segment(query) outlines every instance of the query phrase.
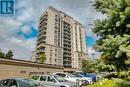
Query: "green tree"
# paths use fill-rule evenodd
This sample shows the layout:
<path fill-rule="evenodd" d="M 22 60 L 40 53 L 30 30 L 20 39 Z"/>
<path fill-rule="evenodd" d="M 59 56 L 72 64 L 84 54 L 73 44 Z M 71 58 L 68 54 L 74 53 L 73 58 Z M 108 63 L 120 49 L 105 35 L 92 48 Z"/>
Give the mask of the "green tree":
<path fill-rule="evenodd" d="M 130 48 L 129 50 L 130 40 L 130 5 L 130 0 L 95 0 L 93 3 L 93 5 L 97 11 L 102 13 L 102 14 L 106 15 L 106 18 L 102 20 L 98 19 L 93 22 L 92 27 L 92 31 L 97 34 L 100 38 L 101 39 L 97 40 L 96 45 L 94 47 L 96 50 L 102 53 L 101 55 L 101 59 L 103 60 L 101 65 L 105 66 L 103 67 L 108 67 L 108 71 L 110 66 L 111 66 L 118 72 L 126 70 L 128 70 L 130 64 L 129 60 L 130 60 L 129 54 Z M 103 65 L 105 64 L 106 66 Z"/>
<path fill-rule="evenodd" d="M 5 56 L 5 58 L 12 58 L 13 57 L 13 53 L 10 49 Z"/>
<path fill-rule="evenodd" d="M 128 68 L 130 64 L 129 64 L 125 62 L 129 60 L 129 58 L 126 53 L 125 50 L 124 52 L 122 47 L 127 46 L 130 44 L 130 36 L 128 35 L 123 35 L 122 37 L 119 35 L 118 35 L 115 37 L 111 35 L 109 35 L 105 38 L 107 39 L 101 39 L 103 40 L 99 42 L 102 44 L 99 44 L 95 45 L 95 49 L 100 52 L 104 52 L 101 54 L 101 59 L 106 63 L 104 64 L 113 65 L 114 65 L 117 72 L 118 71 L 128 70 Z"/>
<path fill-rule="evenodd" d="M 43 54 L 40 54 L 39 58 L 40 56 L 40 63 L 44 63 L 46 59 L 45 53 L 41 53 Z"/>
<path fill-rule="evenodd" d="M 1 50 L 0 48 L 0 58 L 4 58 L 4 54 Z"/>
<path fill-rule="evenodd" d="M 84 72 L 86 72 L 90 73 L 91 72 L 95 72 L 95 67 L 96 61 L 93 61 L 84 59 L 82 62 L 82 66 L 81 70 Z"/>
<path fill-rule="evenodd" d="M 130 34 L 130 20 L 129 22 L 130 18 L 130 0 L 95 0 L 94 4 L 93 5 L 97 11 L 98 11 L 104 14 L 105 16 L 106 14 L 106 18 L 102 20 L 99 20 L 99 19 L 95 21 L 94 20 L 93 27 L 92 31 L 98 35 L 99 36 L 103 38 L 104 38 L 108 35 L 112 35 L 116 36 L 117 35 Z"/>
<path fill-rule="evenodd" d="M 97 72 L 103 72 L 101 71 L 105 72 L 103 71 L 108 72 L 115 71 L 115 66 L 112 64 L 107 64 L 100 59 L 99 62 L 98 60 L 95 66 L 96 73 Z"/>

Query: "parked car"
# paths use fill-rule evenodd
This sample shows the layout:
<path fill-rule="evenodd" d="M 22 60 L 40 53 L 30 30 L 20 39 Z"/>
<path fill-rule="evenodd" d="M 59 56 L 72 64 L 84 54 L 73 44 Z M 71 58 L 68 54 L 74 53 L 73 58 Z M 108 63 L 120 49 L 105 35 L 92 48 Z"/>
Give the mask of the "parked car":
<path fill-rule="evenodd" d="M 104 78 L 100 75 L 102 74 L 96 74 L 97 76 L 97 80 L 102 79 L 100 78 Z"/>
<path fill-rule="evenodd" d="M 91 78 L 93 82 L 96 82 L 97 81 L 97 77 L 96 74 L 88 73 L 78 72 L 74 72 L 73 75 L 81 77 L 87 77 Z"/>
<path fill-rule="evenodd" d="M 93 84 L 94 83 L 92 79 L 93 78 L 82 76 L 84 75 L 75 74 L 71 74 L 78 78 L 82 78 L 80 79 L 85 80 L 87 79 L 89 83 L 89 84 Z"/>
<path fill-rule="evenodd" d="M 40 83 L 40 84 L 45 86 L 46 87 L 77 87 L 76 84 L 76 83 L 66 81 L 64 78 L 57 75 L 36 75 L 31 77 L 33 78 L 31 79 L 35 79 L 33 80 Z"/>
<path fill-rule="evenodd" d="M 76 82 L 76 84 L 78 80 L 79 84 L 80 85 L 87 85 L 92 83 L 91 79 L 89 78 L 84 78 L 76 77 L 73 75 L 68 73 L 58 72 L 57 73 L 53 73 L 54 75 L 58 75 L 62 77 L 63 77 L 68 81 Z"/>
<path fill-rule="evenodd" d="M 41 84 L 35 82 L 31 79 L 21 78 L 11 78 L 9 79 L 5 79 L 0 81 L 0 87 L 44 87 L 39 85 Z"/>
<path fill-rule="evenodd" d="M 109 75 L 111 73 L 107 72 L 101 72 L 99 73 L 101 77 L 104 77 Z M 113 71 L 112 73 L 114 73 Z"/>

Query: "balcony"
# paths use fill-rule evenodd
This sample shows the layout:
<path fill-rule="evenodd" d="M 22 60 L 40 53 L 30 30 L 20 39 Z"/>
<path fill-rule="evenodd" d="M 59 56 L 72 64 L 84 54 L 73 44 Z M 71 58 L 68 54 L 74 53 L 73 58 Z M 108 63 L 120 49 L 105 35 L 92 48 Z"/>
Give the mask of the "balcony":
<path fill-rule="evenodd" d="M 71 59 L 64 59 L 63 61 L 68 63 L 69 61 L 70 63 Z"/>
<path fill-rule="evenodd" d="M 45 53 L 45 51 L 41 51 L 37 52 L 37 56 L 38 55 Z"/>
<path fill-rule="evenodd" d="M 42 40 L 37 42 L 37 46 L 38 46 L 43 43 L 45 43 L 47 42 Z"/>
<path fill-rule="evenodd" d="M 65 44 L 66 43 L 69 43 L 70 45 L 71 41 L 72 40 L 67 39 L 64 39 Z"/>
<path fill-rule="evenodd" d="M 71 34 L 68 34 L 64 33 L 64 37 L 71 37 Z"/>
<path fill-rule="evenodd" d="M 65 67 L 71 68 L 71 64 L 63 64 L 64 68 Z"/>
<path fill-rule="evenodd" d="M 48 17 L 48 13 L 47 12 L 39 18 L 41 19 L 39 20 L 44 20 L 42 19 Z"/>
<path fill-rule="evenodd" d="M 44 35 L 46 35 L 47 31 L 46 33 L 46 30 L 41 30 L 43 31 L 39 32 L 39 36 Z"/>
<path fill-rule="evenodd" d="M 39 28 L 39 32 L 46 31 L 47 30 L 47 26 L 41 26 L 41 28 Z"/>
<path fill-rule="evenodd" d="M 42 24 L 42 22 L 47 21 L 47 17 L 44 17 L 41 21 L 40 19 L 40 24 Z"/>
<path fill-rule="evenodd" d="M 45 40 L 41 38 L 42 39 L 38 39 L 37 41 L 37 45 L 47 42 Z"/>
<path fill-rule="evenodd" d="M 69 27 L 70 29 L 70 24 L 68 23 L 64 23 L 64 27 L 67 28 Z"/>
<path fill-rule="evenodd" d="M 40 26 L 41 27 L 47 25 L 47 21 L 45 21 L 41 23 Z"/>
<path fill-rule="evenodd" d="M 35 47 L 38 48 L 45 47 L 45 45 L 44 44 L 40 44 Z"/>
<path fill-rule="evenodd" d="M 63 56 L 64 55 L 67 56 L 71 56 L 71 53 L 64 52 Z"/>
<path fill-rule="evenodd" d="M 41 36 L 39 33 L 38 40 L 39 42 L 39 39 L 44 40 L 46 39 L 46 35 L 45 34 L 41 34 Z"/>
<path fill-rule="evenodd" d="M 70 49 L 62 50 L 66 53 L 71 53 L 71 48 Z"/>
<path fill-rule="evenodd" d="M 45 53 L 45 47 L 46 46 L 37 48 L 36 52 L 37 54 L 44 53 Z"/>
<path fill-rule="evenodd" d="M 64 44 L 62 45 L 70 45 L 71 43 L 71 41 L 65 41 L 64 39 Z"/>
<path fill-rule="evenodd" d="M 71 45 L 69 44 L 64 44 L 64 47 L 67 48 L 71 48 Z"/>
<path fill-rule="evenodd" d="M 71 33 L 71 29 L 69 28 L 64 28 L 64 32 L 69 33 Z"/>
<path fill-rule="evenodd" d="M 37 50 L 37 54 L 44 53 L 45 53 L 45 50 Z"/>
<path fill-rule="evenodd" d="M 43 23 L 39 25 L 39 29 L 45 27 L 47 27 L 47 22 L 43 22 Z"/>

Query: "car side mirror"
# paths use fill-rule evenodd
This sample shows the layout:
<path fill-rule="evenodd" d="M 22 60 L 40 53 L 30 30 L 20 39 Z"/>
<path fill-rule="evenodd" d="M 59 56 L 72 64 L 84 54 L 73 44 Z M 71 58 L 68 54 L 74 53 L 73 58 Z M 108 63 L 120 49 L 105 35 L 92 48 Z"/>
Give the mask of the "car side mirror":
<path fill-rule="evenodd" d="M 13 87 L 18 87 L 16 85 L 12 85 L 14 86 L 10 86 Z"/>
<path fill-rule="evenodd" d="M 41 84 L 38 82 L 34 84 L 37 86 L 39 86 Z"/>

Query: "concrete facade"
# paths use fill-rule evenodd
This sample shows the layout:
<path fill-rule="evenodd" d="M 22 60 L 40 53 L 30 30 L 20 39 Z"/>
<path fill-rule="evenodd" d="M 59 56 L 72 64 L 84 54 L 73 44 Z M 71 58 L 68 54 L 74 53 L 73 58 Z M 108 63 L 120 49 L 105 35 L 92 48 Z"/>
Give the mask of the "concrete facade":
<path fill-rule="evenodd" d="M 29 77 L 35 74 L 41 74 L 50 73 L 59 72 L 63 72 L 64 70 L 65 69 L 61 66 L 57 66 L 45 64 L 40 64 L 33 62 L 20 60 L 12 59 L 6 59 L 0 58 L 0 79 L 2 79 L 14 77 Z"/>
<path fill-rule="evenodd" d="M 39 57 L 38 57 L 41 53 L 45 53 L 46 57 L 46 59 L 45 63 L 50 64 L 63 66 L 66 68 L 75 68 L 80 69 L 82 65 L 82 60 L 87 58 L 87 51 L 85 41 L 85 33 L 84 28 L 80 23 L 76 21 L 70 16 L 52 7 L 50 7 L 41 15 L 39 25 L 39 36 L 38 36 L 36 49 L 37 57 L 34 59 L 33 57 L 33 61 L 38 61 L 39 59 Z"/>

